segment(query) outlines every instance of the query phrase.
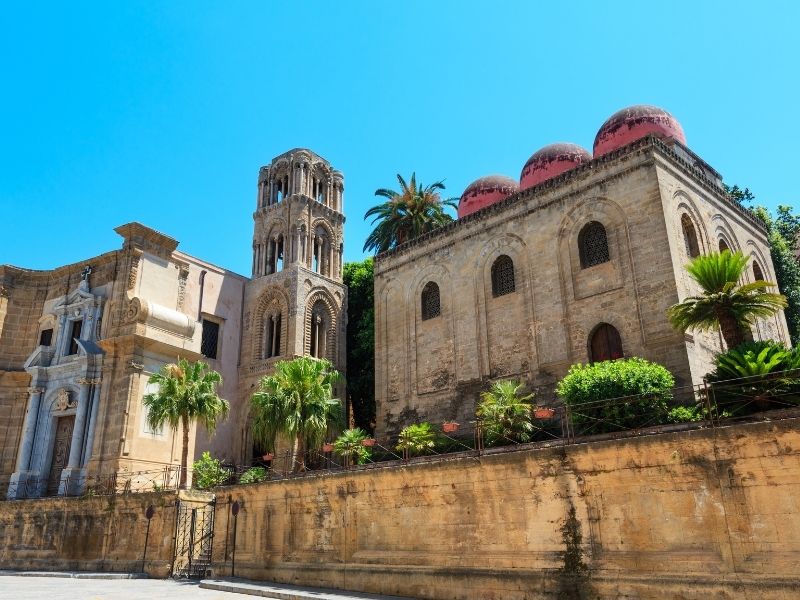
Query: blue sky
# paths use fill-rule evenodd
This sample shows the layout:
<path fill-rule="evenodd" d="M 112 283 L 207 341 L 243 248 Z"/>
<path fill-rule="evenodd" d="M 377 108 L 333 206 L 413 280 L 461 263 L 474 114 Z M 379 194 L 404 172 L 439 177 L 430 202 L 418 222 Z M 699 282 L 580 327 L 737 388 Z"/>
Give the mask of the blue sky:
<path fill-rule="evenodd" d="M 358 260 L 369 228 L 362 219 L 377 187 L 395 187 L 395 174 L 415 172 L 424 183 L 443 178 L 452 197 L 481 175 L 500 172 L 516 178 L 530 153 L 553 141 L 573 141 L 590 149 L 597 129 L 616 110 L 635 103 L 657 104 L 672 112 L 684 126 L 689 146 L 733 183 L 752 188 L 760 202 L 772 206 L 796 201 L 796 147 L 800 134 L 797 103 L 800 93 L 799 2 L 584 2 L 544 3 L 524 1 L 266 2 L 193 2 L 8 3 L 0 13 L 0 215 L 0 261 L 39 270 L 82 260 L 121 245 L 112 227 L 135 219 L 175 237 L 186 252 L 249 276 L 253 211 L 258 167 L 287 149 L 305 145 L 325 157 L 345 174 L 346 260 Z"/>

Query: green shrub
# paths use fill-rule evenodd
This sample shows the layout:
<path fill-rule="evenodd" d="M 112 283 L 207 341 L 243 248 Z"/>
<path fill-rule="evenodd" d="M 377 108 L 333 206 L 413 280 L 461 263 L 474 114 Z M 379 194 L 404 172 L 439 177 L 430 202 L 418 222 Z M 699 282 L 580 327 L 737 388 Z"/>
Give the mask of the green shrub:
<path fill-rule="evenodd" d="M 476 411 L 489 445 L 499 445 L 517 442 L 522 443 L 531 441 L 534 428 L 531 416 L 533 394 L 521 395 L 522 386 L 519 382 L 512 380 L 494 382 L 490 389 L 481 394 L 482 400 Z"/>
<path fill-rule="evenodd" d="M 671 408 L 667 414 L 667 421 L 670 423 L 677 423 L 694 422 L 702 420 L 704 419 L 702 406 L 691 406 L 693 407 L 678 406 L 678 407 Z"/>
<path fill-rule="evenodd" d="M 663 366 L 643 359 L 633 358 L 599 362 L 587 365 L 579 364 L 572 365 L 566 376 L 557 384 L 556 392 L 570 409 L 573 424 L 579 427 L 575 433 L 584 434 L 619 431 L 663 422 L 667 413 L 668 402 L 671 398 L 674 379 L 671 373 Z"/>
<path fill-rule="evenodd" d="M 412 455 L 420 454 L 434 450 L 437 444 L 437 434 L 430 422 L 424 422 L 417 424 L 413 424 L 406 427 L 400 432 L 399 439 L 396 449 L 400 451 L 406 451 Z"/>
<path fill-rule="evenodd" d="M 202 454 L 200 459 L 193 464 L 193 484 L 196 489 L 207 489 L 222 485 L 227 482 L 233 472 L 230 469 L 223 467 L 220 460 L 211 457 L 210 453 L 207 451 Z"/>
<path fill-rule="evenodd" d="M 256 466 L 248 469 L 240 476 L 239 481 L 240 484 L 247 484 L 258 483 L 267 480 L 267 472 L 265 468 L 260 466 Z"/>
<path fill-rule="evenodd" d="M 371 450 L 361 443 L 370 436 L 360 428 L 346 429 L 334 442 L 334 450 L 337 455 L 350 461 L 351 464 L 365 464 L 371 457 Z"/>

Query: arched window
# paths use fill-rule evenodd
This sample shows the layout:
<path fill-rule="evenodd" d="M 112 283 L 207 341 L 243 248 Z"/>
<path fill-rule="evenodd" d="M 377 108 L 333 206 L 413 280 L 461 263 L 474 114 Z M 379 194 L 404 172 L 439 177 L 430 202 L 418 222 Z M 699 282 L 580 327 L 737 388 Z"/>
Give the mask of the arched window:
<path fill-rule="evenodd" d="M 587 268 L 610 261 L 610 257 L 607 236 L 605 228 L 602 224 L 596 221 L 592 221 L 583 227 L 578 236 L 579 254 L 580 258 L 581 268 Z"/>
<path fill-rule="evenodd" d="M 312 357 L 319 358 L 325 358 L 327 351 L 327 334 L 329 327 L 330 317 L 326 305 L 321 301 L 317 301 L 311 311 L 310 338 L 309 352 Z"/>
<path fill-rule="evenodd" d="M 730 249 L 726 241 L 722 238 L 721 239 L 720 237 L 718 246 L 720 254 L 721 253 L 726 250 L 730 251 Z"/>
<path fill-rule="evenodd" d="M 698 241 L 694 226 L 691 219 L 687 214 L 683 214 L 681 218 L 681 225 L 683 233 L 686 253 L 691 258 L 698 257 L 700 253 Z"/>
<path fill-rule="evenodd" d="M 621 339 L 619 333 L 616 328 L 611 325 L 606 323 L 602 323 L 596 327 L 590 336 L 589 345 L 589 356 L 590 362 L 597 362 L 622 358 L 623 354 Z"/>
<path fill-rule="evenodd" d="M 264 350 L 264 358 L 271 358 L 281 355 L 281 313 L 267 315 L 266 320 L 266 342 Z"/>
<path fill-rule="evenodd" d="M 421 306 L 422 320 L 427 320 L 439 316 L 441 311 L 440 296 L 439 288 L 437 284 L 433 282 L 428 282 L 424 287 L 421 296 Z"/>
<path fill-rule="evenodd" d="M 513 261 L 508 255 L 502 255 L 495 260 L 492 266 L 491 272 L 492 290 L 493 296 L 497 297 L 515 292 L 515 278 Z"/>
<path fill-rule="evenodd" d="M 753 273 L 755 281 L 766 281 L 764 274 L 760 266 L 757 261 L 753 260 Z"/>

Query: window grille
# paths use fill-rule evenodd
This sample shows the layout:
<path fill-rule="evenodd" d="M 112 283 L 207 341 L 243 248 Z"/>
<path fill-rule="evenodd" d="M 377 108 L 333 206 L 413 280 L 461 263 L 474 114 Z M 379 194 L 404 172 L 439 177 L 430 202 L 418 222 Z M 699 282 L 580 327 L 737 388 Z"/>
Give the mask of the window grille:
<path fill-rule="evenodd" d="M 421 297 L 422 320 L 426 320 L 434 318 L 440 315 L 441 310 L 439 286 L 433 282 L 428 282 L 423 289 Z"/>
<path fill-rule="evenodd" d="M 220 327 L 218 323 L 203 318 L 202 325 L 201 354 L 206 357 L 212 359 L 216 359 L 218 354 L 219 332 Z"/>
<path fill-rule="evenodd" d="M 40 332 L 39 345 L 44 346 L 49 346 L 52 344 L 53 328 L 45 329 Z"/>
<path fill-rule="evenodd" d="M 755 281 L 766 281 L 764 274 L 759 264 L 755 261 L 753 261 L 753 273 Z"/>
<path fill-rule="evenodd" d="M 694 226 L 689 215 L 683 214 L 681 218 L 681 224 L 683 232 L 686 252 L 688 257 L 693 258 L 699 256 L 700 253 L 698 241 Z"/>
<path fill-rule="evenodd" d="M 601 264 L 610 261 L 610 256 L 606 231 L 603 225 L 596 221 L 592 221 L 585 226 L 581 231 L 578 237 L 579 251 L 581 266 L 583 268 L 587 268 Z"/>
<path fill-rule="evenodd" d="M 606 323 L 601 323 L 591 334 L 589 346 L 590 356 L 590 362 L 597 362 L 622 358 L 624 357 L 620 335 L 616 328 L 611 325 Z"/>
<path fill-rule="evenodd" d="M 492 292 L 494 297 L 502 296 L 511 293 L 515 292 L 515 278 L 513 261 L 508 255 L 502 255 L 495 260 L 491 271 L 492 287 Z"/>

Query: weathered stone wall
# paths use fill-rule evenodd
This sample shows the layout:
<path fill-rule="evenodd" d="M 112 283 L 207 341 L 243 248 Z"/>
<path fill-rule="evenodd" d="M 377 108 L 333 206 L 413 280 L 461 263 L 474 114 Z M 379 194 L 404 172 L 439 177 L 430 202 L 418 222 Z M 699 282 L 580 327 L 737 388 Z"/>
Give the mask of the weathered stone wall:
<path fill-rule="evenodd" d="M 428 598 L 451 599 L 579 597 L 630 598 L 789 598 L 800 592 L 800 440 L 796 420 L 661 435 L 622 441 L 497 454 L 225 489 L 218 496 L 214 558 L 216 574 L 230 574 L 234 525 L 227 502 L 240 501 L 242 509 L 238 516 L 235 572 L 237 576 Z"/>
<path fill-rule="evenodd" d="M 800 420 L 794 419 L 562 447 L 485 454 L 480 457 L 463 457 L 217 490 L 213 564 L 215 576 L 230 575 L 235 552 L 236 576 L 445 600 L 552 598 L 794 598 L 800 594 Z M 168 573 L 175 523 L 174 494 L 146 494 L 114 498 L 85 498 L 0 502 L 0 568 L 139 571 L 144 542 L 146 506 L 155 505 L 145 570 L 160 577 Z M 242 505 L 236 522 L 230 513 L 233 500 Z"/>
<path fill-rule="evenodd" d="M 175 495 L 150 493 L 127 496 L 82 498 L 57 498 L 0 502 L 0 568 L 30 570 L 70 570 L 126 572 L 145 572 L 156 577 L 166 577 L 170 570 L 174 545 L 175 523 Z M 144 553 L 147 524 L 145 513 L 149 504 L 155 508 L 148 535 L 146 558 Z"/>

